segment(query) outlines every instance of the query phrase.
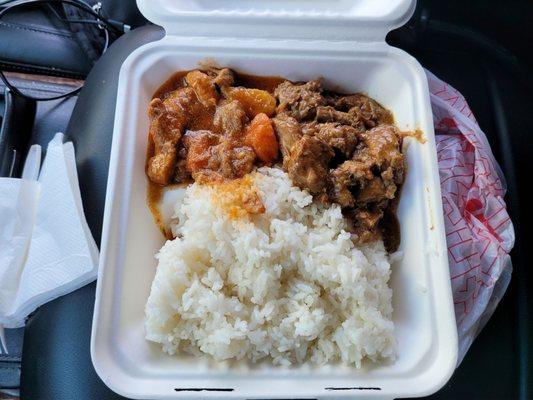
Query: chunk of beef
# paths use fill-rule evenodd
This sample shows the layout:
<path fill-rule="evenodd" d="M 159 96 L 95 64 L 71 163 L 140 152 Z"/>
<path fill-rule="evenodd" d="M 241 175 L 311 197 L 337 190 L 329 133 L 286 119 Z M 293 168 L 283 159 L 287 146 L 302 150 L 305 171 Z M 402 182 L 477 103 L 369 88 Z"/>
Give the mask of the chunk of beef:
<path fill-rule="evenodd" d="M 213 79 L 213 83 L 217 85 L 220 88 L 228 87 L 233 85 L 234 83 L 234 77 L 233 73 L 230 69 L 226 68 L 216 70 L 216 74 Z"/>
<path fill-rule="evenodd" d="M 186 74 L 185 80 L 189 86 L 194 90 L 198 98 L 204 105 L 209 106 L 215 106 L 218 101 L 219 96 L 211 77 L 204 73 L 198 70 L 194 70 Z"/>
<path fill-rule="evenodd" d="M 302 133 L 305 135 L 313 136 L 317 138 L 332 147 L 341 160 L 345 160 L 351 158 L 359 141 L 359 137 L 362 132 L 361 130 L 348 125 L 344 125 L 337 123 L 330 122 L 328 123 L 318 123 L 314 122 L 306 123 L 301 125 Z"/>
<path fill-rule="evenodd" d="M 247 146 L 241 145 L 238 143 L 227 140 L 221 143 L 218 147 L 218 152 L 220 160 L 220 172 L 224 178 L 232 179 L 241 177 L 252 171 L 256 155 L 252 148 Z"/>
<path fill-rule="evenodd" d="M 187 151 L 186 160 L 186 165 L 187 169 L 195 180 L 203 183 L 241 177 L 250 172 L 251 172 L 255 158 L 255 153 L 252 148 L 243 145 L 238 141 L 232 140 L 224 136 L 214 134 L 209 131 L 188 131 L 184 137 L 184 144 Z"/>
<path fill-rule="evenodd" d="M 284 166 L 287 171 L 293 183 L 303 189 L 307 189 L 311 194 L 319 194 L 323 193 L 326 186 L 328 171 L 328 163 L 334 155 L 333 150 L 323 142 L 316 138 L 311 136 L 304 136 L 292 146 L 289 157 L 284 159 Z"/>
<path fill-rule="evenodd" d="M 362 189 L 368 181 L 373 180 L 373 174 L 368 164 L 360 161 L 348 160 L 332 171 L 330 175 L 331 184 L 330 193 L 330 198 L 344 208 L 349 207 L 354 207 L 356 204 L 356 197 L 354 193 Z"/>
<path fill-rule="evenodd" d="M 177 150 L 175 145 L 172 141 L 167 141 L 161 146 L 160 151 L 149 159 L 146 173 L 150 180 L 155 183 L 161 185 L 166 185 L 170 182 L 174 174 L 177 157 Z"/>
<path fill-rule="evenodd" d="M 194 178 L 195 174 L 202 170 L 218 170 L 220 166 L 220 160 L 217 146 L 220 141 L 220 137 L 209 131 L 187 131 L 184 137 L 184 146 L 187 151 L 186 160 L 186 165 L 187 169 Z"/>
<path fill-rule="evenodd" d="M 334 108 L 330 106 L 321 106 L 317 108 L 316 118 L 318 122 L 336 122 L 345 125 L 349 125 L 359 130 L 364 130 L 365 126 L 358 113 L 353 111 L 353 109 L 348 112 L 339 111 Z"/>
<path fill-rule="evenodd" d="M 218 133 L 231 137 L 238 137 L 244 132 L 244 128 L 248 120 L 245 112 L 239 102 L 234 100 L 232 101 L 221 102 L 222 104 L 217 107 L 214 117 L 214 126 Z"/>
<path fill-rule="evenodd" d="M 368 129 L 372 128 L 380 124 L 390 124 L 394 121 L 391 113 L 374 100 L 363 94 L 352 94 L 354 95 L 339 96 L 335 96 L 328 98 L 328 104 L 339 110 L 358 114 Z"/>
<path fill-rule="evenodd" d="M 380 125 L 360 135 L 365 146 L 354 155 L 354 159 L 358 159 L 367 163 L 372 163 L 379 170 L 379 174 L 383 179 L 387 186 L 397 185 L 403 183 L 404 169 L 404 158 L 401 149 L 402 139 L 396 127 L 392 125 Z M 387 192 L 387 197 L 392 198 L 396 189 L 389 188 Z"/>
<path fill-rule="evenodd" d="M 394 198 L 398 186 L 403 180 L 403 156 L 400 149 L 401 140 L 394 126 L 386 125 L 381 125 L 361 135 L 362 143 L 354 154 L 352 159 L 345 162 L 331 172 L 331 198 L 343 207 L 353 207 L 357 204 L 365 204 L 378 202 Z"/>
<path fill-rule="evenodd" d="M 286 114 L 279 114 L 274 118 L 272 120 L 274 128 L 282 154 L 284 160 L 289 157 L 292 146 L 301 138 L 302 134 L 298 121 L 292 117 Z"/>
<path fill-rule="evenodd" d="M 378 206 L 371 207 L 364 207 L 347 210 L 344 212 L 348 219 L 350 226 L 350 231 L 356 235 L 359 243 L 367 243 L 377 239 L 380 237 L 379 223 L 384 214 L 383 208 Z"/>
<path fill-rule="evenodd" d="M 164 100 L 159 98 L 153 99 L 150 104 L 148 111 L 150 122 L 149 134 L 154 144 L 154 154 L 148 162 L 147 169 L 147 174 L 151 181 L 158 184 L 163 185 L 170 183 L 174 175 L 177 159 L 177 149 L 183 133 L 187 126 L 188 122 L 188 115 L 196 108 L 201 106 L 195 93 L 192 88 L 181 88 L 167 94 Z"/>
<path fill-rule="evenodd" d="M 277 86 L 274 92 L 275 97 L 279 102 L 278 113 L 286 111 L 299 121 L 315 117 L 317 107 L 325 105 L 326 101 L 322 95 L 322 80 L 313 80 L 306 83 L 300 84 L 296 84 L 286 81 Z"/>
<path fill-rule="evenodd" d="M 168 141 L 178 143 L 185 128 L 187 123 L 187 111 L 191 101 L 189 96 L 196 98 L 194 92 L 179 89 L 173 97 L 163 100 L 159 98 L 152 99 L 148 109 L 148 114 L 150 121 L 149 133 L 155 145 L 155 154 L 159 153 L 162 146 Z"/>

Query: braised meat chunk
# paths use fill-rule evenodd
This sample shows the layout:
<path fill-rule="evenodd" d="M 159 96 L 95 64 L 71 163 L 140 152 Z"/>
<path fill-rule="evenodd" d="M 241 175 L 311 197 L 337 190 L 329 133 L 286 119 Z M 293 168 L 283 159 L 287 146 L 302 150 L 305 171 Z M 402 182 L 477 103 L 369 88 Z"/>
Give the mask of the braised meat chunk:
<path fill-rule="evenodd" d="M 363 188 L 367 182 L 374 177 L 369 165 L 360 161 L 348 160 L 335 169 L 331 171 L 330 177 L 331 183 L 330 193 L 329 193 L 331 200 L 346 208 L 355 206 L 356 202 L 356 198 L 355 194 Z"/>
<path fill-rule="evenodd" d="M 274 118 L 272 120 L 275 131 L 280 147 L 281 152 L 284 159 L 289 157 L 292 146 L 301 138 L 302 134 L 301 130 L 300 125 L 297 120 L 287 114 L 279 114 Z"/>
<path fill-rule="evenodd" d="M 252 148 L 244 145 L 239 141 L 223 136 L 214 134 L 209 131 L 188 131 L 184 137 L 184 146 L 187 151 L 186 166 L 194 180 L 204 183 L 238 178 L 243 176 L 251 171 L 256 157 L 255 153 Z"/>
<path fill-rule="evenodd" d="M 349 220 L 351 231 L 356 235 L 359 242 L 362 243 L 367 243 L 380 238 L 380 223 L 384 215 L 385 205 L 372 205 L 368 207 L 359 207 L 344 211 Z"/>
<path fill-rule="evenodd" d="M 274 94 L 279 103 L 277 111 L 278 113 L 286 111 L 297 120 L 300 121 L 315 117 L 317 108 L 318 107 L 326 104 L 326 100 L 322 95 L 322 80 L 313 80 L 306 83 L 300 84 L 295 84 L 289 81 L 282 82 L 275 90 Z"/>
<path fill-rule="evenodd" d="M 254 162 L 256 158 L 256 155 L 254 151 L 251 147 L 244 145 L 240 143 L 226 140 L 219 145 L 218 153 L 221 161 L 220 171 L 223 177 L 227 179 L 233 179 L 242 177 L 252 171 Z"/>
<path fill-rule="evenodd" d="M 210 72 L 214 73 L 213 82 L 215 84 L 220 88 L 228 87 L 233 85 L 234 83 L 234 76 L 232 72 L 229 68 L 223 68 L 221 69 L 214 69 Z"/>
<path fill-rule="evenodd" d="M 344 125 L 348 125 L 353 127 L 359 130 L 365 130 L 365 125 L 356 109 L 352 109 L 347 112 L 339 111 L 334 108 L 330 106 L 321 106 L 317 108 L 316 120 L 319 122 L 337 122 Z"/>
<path fill-rule="evenodd" d="M 359 141 L 360 135 L 365 131 L 349 125 L 343 125 L 339 123 L 332 122 L 326 123 L 320 123 L 312 122 L 310 123 L 302 124 L 302 131 L 304 135 L 309 135 L 314 136 L 328 145 L 334 150 L 336 155 L 339 154 L 345 159 L 349 159 L 353 154 Z"/>
<path fill-rule="evenodd" d="M 220 160 L 218 156 L 218 146 L 220 142 L 220 137 L 209 131 L 187 131 L 184 137 L 184 147 L 186 150 L 186 167 L 189 173 L 194 177 L 197 172 L 204 170 L 210 170 L 214 171 L 219 169 L 220 165 Z"/>
<path fill-rule="evenodd" d="M 283 165 L 288 172 L 289 176 L 295 185 L 303 189 L 307 189 L 311 194 L 319 194 L 323 193 L 326 187 L 328 172 L 328 163 L 334 155 L 333 150 L 323 142 L 318 139 L 311 136 L 304 136 L 293 145 L 290 151 L 290 155 L 284 159 Z"/>
<path fill-rule="evenodd" d="M 401 137 L 399 132 L 395 126 L 391 125 L 381 125 L 367 131 L 361 135 L 363 141 L 366 147 L 364 148 L 354 156 L 367 162 L 372 162 L 376 165 L 383 171 L 388 169 L 392 169 L 396 175 L 395 180 L 398 184 L 403 181 L 403 155 L 401 152 Z"/>
<path fill-rule="evenodd" d="M 235 100 L 223 102 L 223 104 L 217 107 L 214 117 L 214 128 L 221 134 L 229 136 L 239 136 L 244 132 L 244 128 L 248 120 L 245 111 L 239 102 Z"/>
<path fill-rule="evenodd" d="M 359 115 L 360 119 L 368 129 L 372 128 L 380 124 L 392 124 L 393 120 L 391 113 L 380 105 L 379 103 L 367 96 L 362 94 L 352 94 L 354 95 L 334 96 L 328 98 L 328 105 L 332 106 L 338 110 L 348 112 Z"/>
<path fill-rule="evenodd" d="M 183 88 L 174 92 L 163 100 L 159 98 L 153 99 L 150 104 L 148 111 L 148 115 L 150 119 L 150 125 L 149 134 L 151 139 L 154 144 L 154 155 L 148 160 L 147 167 L 147 174 L 151 181 L 160 185 L 166 185 L 172 180 L 178 153 L 177 147 L 188 122 L 188 114 L 192 113 L 192 108 L 198 108 L 199 103 L 195 93 L 191 88 Z"/>
<path fill-rule="evenodd" d="M 398 186 L 403 183 L 403 156 L 401 152 L 401 141 L 395 127 L 388 125 L 382 125 L 364 133 L 361 145 L 354 154 L 352 159 L 345 162 L 331 172 L 332 184 L 332 199 L 345 207 L 354 207 L 356 200 L 360 203 L 378 202 L 382 200 L 394 198 Z"/>
<path fill-rule="evenodd" d="M 217 102 L 219 97 L 214 83 L 211 77 L 200 71 L 196 70 L 190 72 L 186 75 L 185 79 L 189 87 L 191 87 L 195 92 L 198 98 L 201 102 L 207 106 L 214 106 Z"/>
<path fill-rule="evenodd" d="M 149 160 L 146 173 L 151 181 L 160 185 L 165 185 L 169 183 L 173 176 L 175 170 L 175 166 L 177 158 L 177 150 L 175 144 L 169 140 L 161 146 L 160 151 Z"/>
<path fill-rule="evenodd" d="M 331 172 L 330 198 L 346 209 L 354 222 L 354 228 L 361 241 L 367 241 L 376 237 L 378 233 L 379 223 L 390 203 L 397 194 L 398 188 L 403 182 L 404 171 L 403 158 L 401 151 L 401 138 L 395 127 L 391 125 L 380 125 L 360 135 L 362 139 L 351 160 L 346 161 Z"/>

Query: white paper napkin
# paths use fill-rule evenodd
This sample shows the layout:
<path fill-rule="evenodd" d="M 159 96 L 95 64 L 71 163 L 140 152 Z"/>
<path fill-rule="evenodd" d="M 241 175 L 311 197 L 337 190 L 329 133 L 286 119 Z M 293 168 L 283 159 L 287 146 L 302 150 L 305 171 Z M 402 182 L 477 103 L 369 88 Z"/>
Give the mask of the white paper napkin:
<path fill-rule="evenodd" d="M 32 146 L 28 154 L 22 179 L 6 178 L 0 178 L 0 343 L 2 352 L 7 352 L 1 316 L 7 315 L 11 312 L 12 300 L 16 297 L 21 275 L 30 243 L 36 215 L 40 186 L 37 180 L 40 165 L 41 151 L 40 146 Z"/>
<path fill-rule="evenodd" d="M 24 263 L 22 268 L 16 266 L 20 259 L 4 261 L 0 251 L 0 325 L 13 328 L 23 326 L 26 316 L 41 305 L 53 299 L 70 292 L 96 279 L 98 260 L 98 250 L 87 224 L 83 211 L 75 162 L 74 149 L 71 142 L 63 143 L 63 135 L 59 132 L 49 144 L 39 177 L 40 192 L 36 208 L 35 219 Z M 25 221 L 30 219 L 31 213 L 26 206 L 17 201 L 16 206 Z M 8 240 L 8 246 L 13 242 Z"/>

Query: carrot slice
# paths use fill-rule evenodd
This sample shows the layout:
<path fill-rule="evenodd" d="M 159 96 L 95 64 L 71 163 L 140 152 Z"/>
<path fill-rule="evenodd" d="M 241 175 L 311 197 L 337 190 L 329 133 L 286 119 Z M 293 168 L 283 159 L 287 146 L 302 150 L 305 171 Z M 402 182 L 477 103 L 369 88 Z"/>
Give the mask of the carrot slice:
<path fill-rule="evenodd" d="M 227 88 L 224 92 L 227 98 L 239 101 L 245 110 L 248 117 L 251 119 L 260 113 L 264 113 L 270 116 L 274 115 L 276 107 L 276 102 L 274 97 L 268 92 L 264 90 L 240 87 L 234 87 L 230 88 Z"/>
<path fill-rule="evenodd" d="M 245 134 L 245 144 L 253 148 L 259 159 L 269 164 L 277 158 L 279 149 L 277 139 L 269 117 L 263 113 L 259 113 L 254 118 L 248 127 Z"/>

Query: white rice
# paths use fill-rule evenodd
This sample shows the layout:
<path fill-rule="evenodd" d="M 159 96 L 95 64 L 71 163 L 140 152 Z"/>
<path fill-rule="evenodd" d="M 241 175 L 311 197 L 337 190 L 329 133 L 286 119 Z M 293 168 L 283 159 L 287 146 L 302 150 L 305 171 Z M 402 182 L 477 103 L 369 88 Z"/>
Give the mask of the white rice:
<path fill-rule="evenodd" d="M 355 246 L 347 231 L 339 206 L 324 207 L 313 202 L 311 195 L 293 186 L 286 173 L 278 169 L 262 168 L 253 175 L 253 182 L 266 208 L 266 213 L 234 219 L 214 201 L 219 194 L 214 187 L 194 184 L 187 189 L 185 198 L 176 205 L 177 222 L 173 228 L 178 237 L 164 245 L 156 257 L 159 261 L 146 308 L 146 339 L 161 344 L 164 351 L 172 355 L 182 350 L 197 355 L 206 353 L 218 360 L 247 358 L 256 361 L 270 356 L 274 363 L 285 365 L 307 361 L 318 364 L 340 361 L 360 367 L 363 359 L 395 359 L 395 346 L 391 299 L 392 291 L 389 287 L 390 263 L 381 241 L 367 246 Z"/>

